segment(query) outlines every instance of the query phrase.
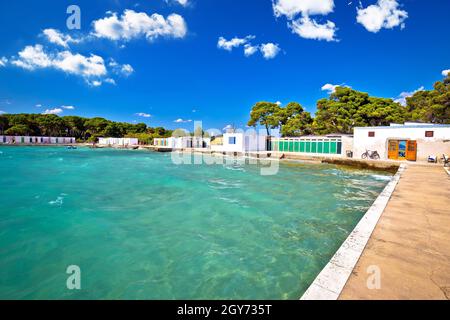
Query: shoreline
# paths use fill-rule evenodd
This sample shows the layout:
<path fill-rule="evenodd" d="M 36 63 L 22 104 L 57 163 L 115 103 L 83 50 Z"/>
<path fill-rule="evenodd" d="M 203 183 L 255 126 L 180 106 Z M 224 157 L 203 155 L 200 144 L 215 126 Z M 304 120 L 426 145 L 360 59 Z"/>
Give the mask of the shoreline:
<path fill-rule="evenodd" d="M 160 153 L 170 153 L 175 152 L 185 154 L 191 154 L 208 155 L 216 157 L 223 157 L 241 159 L 246 159 L 268 161 L 277 161 L 281 163 L 303 164 L 329 164 L 346 167 L 354 169 L 387 172 L 395 174 L 403 163 L 392 161 L 385 161 L 379 160 L 375 161 L 336 157 L 312 156 L 307 156 L 299 154 L 287 154 L 267 151 L 257 152 L 239 153 L 233 152 L 227 153 L 201 149 L 186 149 L 174 150 L 170 148 L 160 148 L 153 146 L 145 145 L 126 147 L 100 146 L 96 145 L 95 147 L 89 143 L 77 143 L 75 144 L 0 144 L 0 146 L 11 147 L 68 147 L 72 146 L 81 148 L 102 149 L 127 150 L 132 151 L 146 151 Z"/>

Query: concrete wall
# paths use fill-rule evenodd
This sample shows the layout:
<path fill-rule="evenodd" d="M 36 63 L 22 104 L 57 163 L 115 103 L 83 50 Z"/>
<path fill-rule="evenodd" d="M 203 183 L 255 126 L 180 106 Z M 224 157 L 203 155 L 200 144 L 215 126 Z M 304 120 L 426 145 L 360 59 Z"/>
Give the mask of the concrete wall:
<path fill-rule="evenodd" d="M 418 146 L 418 151 L 417 155 L 418 161 L 427 161 L 428 156 L 433 155 L 437 156 L 439 160 L 443 155 L 450 155 L 450 140 L 438 140 L 430 142 L 430 141 L 417 140 Z"/>
<path fill-rule="evenodd" d="M 354 141 L 354 137 L 350 136 L 342 136 L 342 152 L 341 156 L 345 158 L 347 157 L 347 152 L 353 152 Z"/>
<path fill-rule="evenodd" d="M 413 140 L 417 141 L 417 161 L 426 161 L 429 155 L 436 155 L 440 157 L 444 154 L 450 154 L 450 126 L 405 126 L 354 128 L 354 145 L 353 150 L 355 159 L 360 159 L 362 154 L 367 150 L 376 151 L 380 154 L 381 159 L 388 160 L 388 144 L 389 140 Z M 425 131 L 434 131 L 434 138 L 425 138 Z M 369 137 L 369 132 L 375 132 L 375 137 Z"/>

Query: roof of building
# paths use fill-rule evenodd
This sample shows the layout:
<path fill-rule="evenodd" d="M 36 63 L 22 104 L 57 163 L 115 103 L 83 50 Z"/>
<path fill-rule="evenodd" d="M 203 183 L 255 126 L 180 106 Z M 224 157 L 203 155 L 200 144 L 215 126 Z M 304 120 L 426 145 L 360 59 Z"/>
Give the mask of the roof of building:
<path fill-rule="evenodd" d="M 358 130 L 367 130 L 386 129 L 405 129 L 422 128 L 426 129 L 427 128 L 450 128 L 450 124 L 442 124 L 422 123 L 418 123 L 408 122 L 404 124 L 392 124 L 389 126 L 366 127 L 356 127 L 353 129 Z"/>

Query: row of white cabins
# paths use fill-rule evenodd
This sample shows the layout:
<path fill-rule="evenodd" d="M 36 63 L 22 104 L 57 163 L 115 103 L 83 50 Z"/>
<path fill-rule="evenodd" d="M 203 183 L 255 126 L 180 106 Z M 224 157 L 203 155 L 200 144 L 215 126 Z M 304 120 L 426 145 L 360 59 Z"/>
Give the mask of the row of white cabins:
<path fill-rule="evenodd" d="M 0 144 L 7 145 L 68 145 L 77 143 L 75 137 L 56 137 L 34 136 L 8 136 L 0 135 Z"/>
<path fill-rule="evenodd" d="M 340 134 L 321 136 L 311 136 L 291 138 L 276 138 L 259 135 L 253 130 L 246 133 L 234 132 L 228 132 L 219 137 L 211 138 L 194 137 L 190 136 L 186 137 L 154 139 L 154 146 L 160 149 L 176 150 L 191 149 L 205 149 L 213 152 L 232 153 L 245 153 L 269 151 L 273 153 L 328 157 L 351 157 L 359 159 L 368 151 L 377 151 L 381 160 L 396 160 L 427 161 L 430 156 L 439 157 L 450 154 L 450 125 L 414 123 L 409 122 L 404 124 L 393 124 L 383 127 L 355 127 L 353 135 L 344 135 Z M 31 145 L 68 145 L 77 143 L 74 137 L 52 137 L 0 136 L 0 144 Z M 99 138 L 99 145 L 108 146 L 120 146 L 125 147 L 136 146 L 140 143 L 136 138 Z"/>
<path fill-rule="evenodd" d="M 275 138 L 257 134 L 253 130 L 247 133 L 229 132 L 212 140 L 208 138 L 192 137 L 154 139 L 154 146 L 162 149 L 166 148 L 174 150 L 187 149 L 208 149 L 213 152 L 234 153 L 247 153 L 268 151 L 281 154 L 294 154 L 321 157 L 351 157 L 359 160 L 367 153 L 377 152 L 381 160 L 394 160 L 427 161 L 431 155 L 437 159 L 445 155 L 450 155 L 450 125 L 431 124 L 407 122 L 403 124 L 393 124 L 389 126 L 373 127 L 355 127 L 353 135 L 336 134 L 323 136 L 310 136 L 291 138 Z"/>

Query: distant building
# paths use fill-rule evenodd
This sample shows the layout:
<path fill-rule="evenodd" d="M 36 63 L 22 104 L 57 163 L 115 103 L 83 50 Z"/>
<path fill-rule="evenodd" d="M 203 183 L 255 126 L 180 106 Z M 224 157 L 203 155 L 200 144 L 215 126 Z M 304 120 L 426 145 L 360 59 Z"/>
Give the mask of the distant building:
<path fill-rule="evenodd" d="M 31 136 L 0 136 L 0 144 L 15 145 L 61 145 L 74 144 L 76 143 L 76 139 L 72 137 L 53 137 Z"/>
<path fill-rule="evenodd" d="M 174 149 L 176 145 L 176 138 L 172 137 L 168 138 L 155 138 L 153 141 L 153 145 L 156 146 L 166 148 Z"/>
<path fill-rule="evenodd" d="M 99 140 L 98 144 L 102 146 L 114 146 L 121 147 L 134 146 L 138 146 L 140 141 L 136 138 L 99 138 Z"/>
<path fill-rule="evenodd" d="M 204 149 L 210 147 L 211 139 L 207 138 L 191 136 L 187 136 L 185 137 L 181 137 L 159 138 L 155 138 L 153 143 L 155 147 L 156 146 L 164 148 L 168 148 L 176 150 L 187 149 Z"/>
<path fill-rule="evenodd" d="M 223 137 L 216 138 L 211 144 L 211 150 L 218 152 L 228 152 L 226 153 L 235 152 L 242 153 L 264 151 L 268 150 L 267 147 L 270 141 L 269 137 L 264 135 L 260 135 L 255 132 L 251 133 L 244 133 L 228 132 L 223 135 Z M 217 141 L 215 140 L 220 139 Z"/>
<path fill-rule="evenodd" d="M 354 129 L 354 158 L 361 158 L 366 151 L 377 151 L 382 159 L 420 161 L 427 161 L 429 156 L 435 156 L 440 157 L 444 154 L 450 154 L 450 125 L 429 124 L 408 122 L 404 124 L 394 124 L 384 127 L 358 127 Z"/>

